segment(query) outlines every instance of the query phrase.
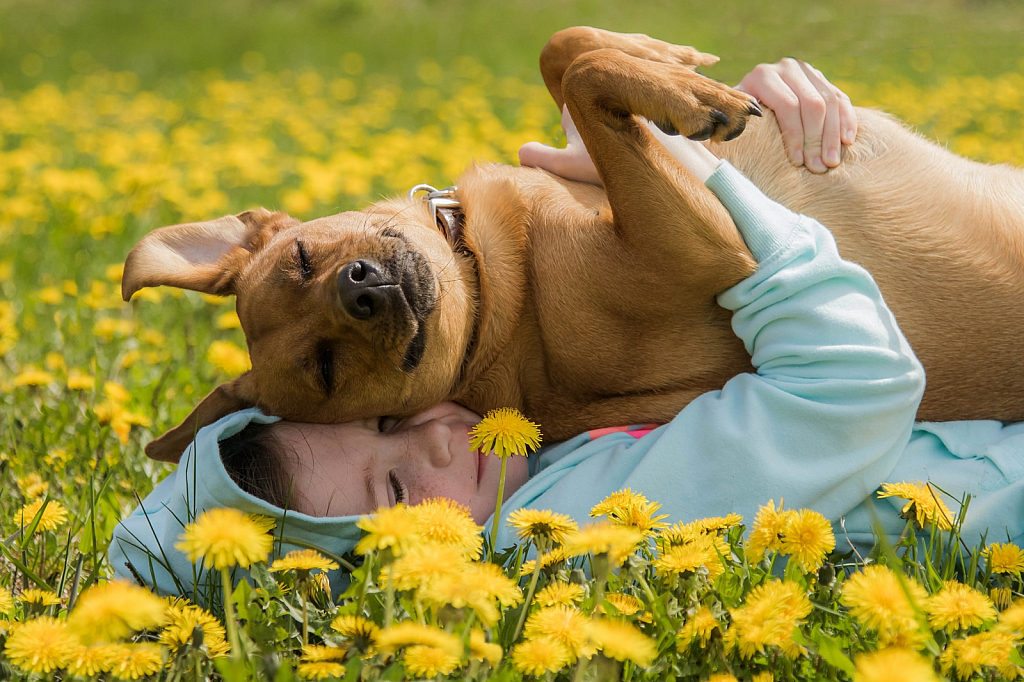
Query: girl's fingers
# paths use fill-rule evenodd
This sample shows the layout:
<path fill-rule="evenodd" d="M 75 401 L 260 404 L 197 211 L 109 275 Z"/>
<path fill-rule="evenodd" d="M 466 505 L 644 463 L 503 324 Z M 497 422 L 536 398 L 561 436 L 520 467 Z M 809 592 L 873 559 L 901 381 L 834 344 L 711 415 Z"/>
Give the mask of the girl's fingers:
<path fill-rule="evenodd" d="M 597 169 L 586 150 L 581 144 L 573 145 L 563 149 L 554 148 L 537 142 L 528 142 L 519 149 L 520 165 L 539 168 L 568 179 L 598 185 L 602 185 Z"/>
<path fill-rule="evenodd" d="M 838 166 L 840 162 L 841 130 L 841 113 L 839 105 L 838 89 L 828 82 L 820 72 L 804 62 L 798 62 L 809 82 L 818 92 L 825 104 L 825 114 L 823 122 L 820 142 L 821 158 L 825 166 L 830 167 Z"/>
<path fill-rule="evenodd" d="M 858 127 L 856 111 L 850 99 L 844 92 L 837 90 L 839 97 L 839 103 L 841 127 L 840 128 L 842 142 L 847 145 L 853 144 L 856 138 Z"/>
<path fill-rule="evenodd" d="M 804 165 L 813 172 L 822 173 L 828 169 L 823 160 L 822 140 L 826 111 L 826 103 L 816 87 L 812 84 L 798 61 L 787 57 L 780 62 L 780 75 L 785 83 L 796 95 L 800 103 L 800 113 L 803 130 L 803 151 Z"/>
<path fill-rule="evenodd" d="M 735 88 L 753 96 L 774 112 L 781 132 L 788 157 L 793 164 L 798 166 L 803 165 L 804 130 L 800 110 L 800 102 L 793 90 L 782 80 L 775 65 L 761 64 L 745 77 Z"/>

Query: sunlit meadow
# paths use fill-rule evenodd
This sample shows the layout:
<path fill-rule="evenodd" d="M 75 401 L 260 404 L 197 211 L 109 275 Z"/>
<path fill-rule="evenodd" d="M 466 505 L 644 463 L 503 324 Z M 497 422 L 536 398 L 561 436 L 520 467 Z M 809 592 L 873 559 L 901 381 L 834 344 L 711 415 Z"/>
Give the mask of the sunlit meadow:
<path fill-rule="evenodd" d="M 494 74 L 469 56 L 443 64 L 421 59 L 408 79 L 381 74 L 359 52 L 340 53 L 336 72 L 265 71 L 262 54 L 251 50 L 241 59 L 247 78 L 190 77 L 170 89 L 146 90 L 135 73 L 96 69 L 67 83 L 37 82 L 24 91 L 0 93 L 0 649 L 31 619 L 41 641 L 73 636 L 41 616 L 63 617 L 84 592 L 112 574 L 104 556 L 114 526 L 170 469 L 144 458 L 140 445 L 179 421 L 210 388 L 249 367 L 232 300 L 161 288 L 140 291 L 128 304 L 121 302 L 119 282 L 124 255 L 142 234 L 161 225 L 207 219 L 263 205 L 306 218 L 351 209 L 422 182 L 445 187 L 473 160 L 515 163 L 517 147 L 530 139 L 558 143 L 557 114 L 544 88 L 534 82 Z M 401 553 L 376 546 L 347 596 L 335 604 L 307 569 L 253 570 L 259 580 L 235 593 L 241 633 L 186 604 L 160 605 L 107 639 L 133 642 L 134 649 L 99 651 L 93 668 L 65 657 L 46 670 L 10 648 L 0 655 L 0 679 L 97 678 L 199 679 L 220 673 L 231 679 L 346 678 L 421 676 L 584 679 L 620 674 L 633 679 L 704 678 L 717 673 L 757 680 L 826 677 L 873 679 L 894 665 L 920 666 L 920 680 L 940 672 L 952 680 L 1014 678 L 1022 673 L 1020 595 L 1024 554 L 997 554 L 1009 569 L 1001 574 L 976 551 L 953 556 L 949 541 L 936 541 L 934 564 L 917 555 L 888 560 L 903 580 L 890 579 L 911 606 L 888 605 L 910 620 L 891 632 L 848 592 L 841 560 L 800 562 L 792 548 L 757 547 L 790 566 L 779 584 L 750 551 L 760 525 L 745 537 L 738 519 L 667 536 L 652 507 L 624 497 L 619 513 L 608 507 L 611 525 L 640 532 L 611 563 L 630 557 L 619 574 L 608 574 L 610 545 L 561 555 L 532 579 L 516 554 L 506 556 L 508 582 L 486 602 L 439 596 L 414 579 L 389 597 L 382 571 L 392 570 Z M 1024 76 L 1008 73 L 990 77 L 933 78 L 932 86 L 904 80 L 841 83 L 856 104 L 883 107 L 958 154 L 985 162 L 1024 165 Z M 953 625 L 934 619 L 953 576 L 970 586 L 976 608 Z M 393 618 L 434 628 L 382 644 L 377 629 Z M 473 548 L 451 565 L 482 572 Z M 754 634 L 752 621 L 779 617 L 776 631 Z M 572 543 L 540 535 L 530 541 L 550 549 Z M 411 530 L 409 545 L 442 552 Z M 255 662 L 247 667 L 229 656 L 232 646 Z M 583 564 L 595 569 L 592 581 L 571 570 Z M 600 612 L 606 617 L 590 631 L 582 626 Z M 867 655 L 886 647 L 892 660 Z M 177 640 L 168 623 L 188 629 Z M 214 673 L 212 655 L 228 660 Z M 670 547 L 691 547 L 689 560 Z M 913 553 L 909 537 L 898 554 Z M 210 631 L 193 637 L 196 623 Z M 513 647 L 522 629 L 527 641 Z"/>

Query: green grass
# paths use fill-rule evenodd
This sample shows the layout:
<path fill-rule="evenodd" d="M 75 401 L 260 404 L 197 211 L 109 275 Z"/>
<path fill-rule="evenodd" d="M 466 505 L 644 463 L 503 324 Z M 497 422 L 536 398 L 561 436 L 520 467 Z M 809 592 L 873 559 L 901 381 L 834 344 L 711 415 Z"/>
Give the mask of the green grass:
<path fill-rule="evenodd" d="M 325 73 L 337 72 L 342 54 L 362 53 L 371 72 L 410 75 L 418 59 L 427 55 L 445 65 L 458 55 L 471 55 L 495 72 L 537 81 L 536 62 L 541 46 L 554 31 L 572 25 L 592 25 L 618 31 L 639 32 L 718 54 L 724 62 L 709 72 L 726 82 L 734 82 L 756 63 L 793 55 L 811 62 L 832 76 L 872 82 L 899 74 L 925 84 L 941 76 L 995 75 L 1024 68 L 1024 11 L 1012 0 L 907 0 L 897 3 L 880 0 L 816 3 L 787 0 L 711 3 L 693 0 L 630 3 L 587 0 L 458 1 L 388 0 L 229 0 L 221 3 L 190 0 L 106 0 L 95 2 L 51 0 L 5 0 L 0 3 L 0 81 L 9 90 L 21 90 L 42 79 L 61 82 L 98 64 L 112 70 L 132 70 L 140 76 L 144 87 L 175 88 L 177 80 L 191 73 L 215 69 L 230 77 L 243 76 L 242 55 L 249 51 L 259 52 L 268 71 L 315 69 Z"/>

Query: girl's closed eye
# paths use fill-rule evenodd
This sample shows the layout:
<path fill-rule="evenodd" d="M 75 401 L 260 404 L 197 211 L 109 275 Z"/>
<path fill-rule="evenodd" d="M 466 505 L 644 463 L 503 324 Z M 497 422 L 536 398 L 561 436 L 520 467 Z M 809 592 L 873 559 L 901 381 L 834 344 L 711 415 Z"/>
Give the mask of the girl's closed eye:
<path fill-rule="evenodd" d="M 388 433 L 401 421 L 392 417 L 382 416 L 378 418 L 377 426 L 379 433 Z"/>
<path fill-rule="evenodd" d="M 399 479 L 395 470 L 388 471 L 388 478 L 391 488 L 391 492 L 393 495 L 392 506 L 402 503 L 406 500 L 406 496 L 404 488 L 400 479 Z"/>

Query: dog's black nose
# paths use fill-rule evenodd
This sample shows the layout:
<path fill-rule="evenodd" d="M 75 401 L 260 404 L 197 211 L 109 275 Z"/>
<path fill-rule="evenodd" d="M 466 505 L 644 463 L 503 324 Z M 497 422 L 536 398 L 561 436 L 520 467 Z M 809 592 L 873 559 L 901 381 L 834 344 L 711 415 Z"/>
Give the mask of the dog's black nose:
<path fill-rule="evenodd" d="M 389 289 L 397 288 L 386 283 L 375 265 L 362 260 L 358 260 L 346 265 L 338 275 L 338 287 L 343 308 L 352 317 L 359 320 L 368 320 L 384 309 Z"/>

